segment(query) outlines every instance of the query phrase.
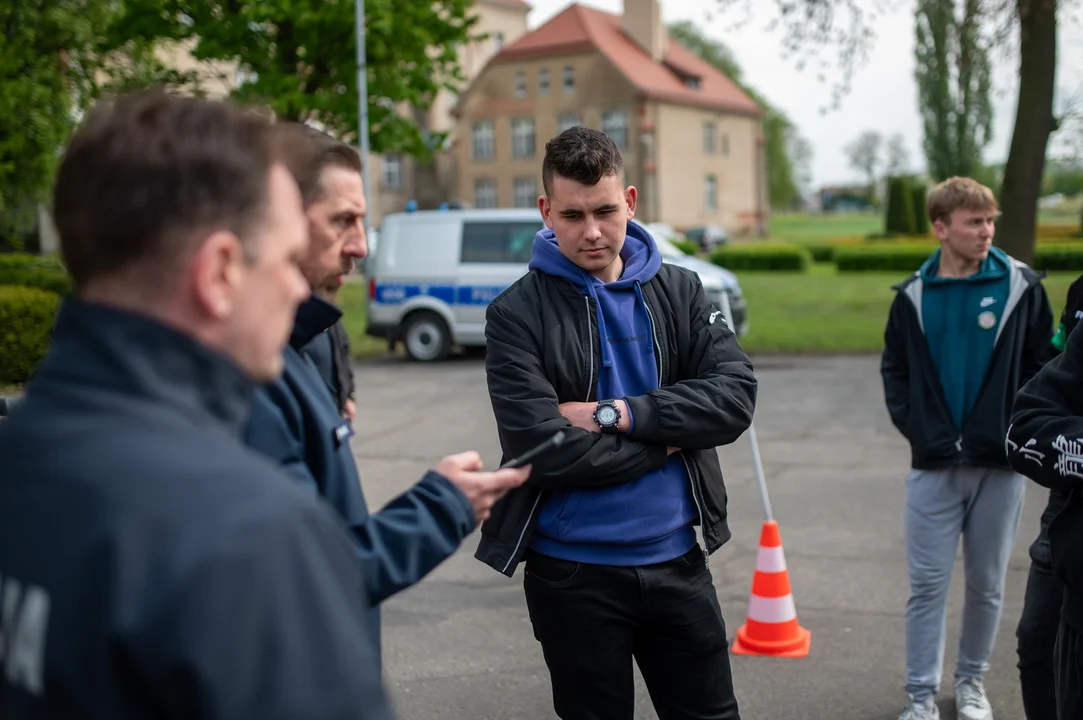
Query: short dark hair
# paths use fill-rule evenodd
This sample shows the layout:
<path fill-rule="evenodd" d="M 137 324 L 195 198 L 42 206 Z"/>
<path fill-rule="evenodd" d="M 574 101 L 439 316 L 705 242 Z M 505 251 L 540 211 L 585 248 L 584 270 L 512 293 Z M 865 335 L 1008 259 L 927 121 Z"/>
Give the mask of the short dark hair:
<path fill-rule="evenodd" d="M 272 132 L 276 135 L 276 145 L 281 149 L 283 161 L 292 174 L 301 191 L 303 202 L 306 209 L 321 197 L 323 189 L 320 183 L 323 170 L 329 167 L 340 167 L 360 173 L 363 169 L 360 154 L 350 146 L 317 129 L 300 123 L 281 121 L 275 125 Z"/>
<path fill-rule="evenodd" d="M 553 177 L 558 176 L 570 179 L 585 185 L 596 185 L 604 176 L 624 174 L 624 164 L 620 151 L 612 139 L 603 132 L 583 126 L 572 126 L 547 142 L 542 172 L 544 189 L 547 195 L 551 195 Z"/>
<path fill-rule="evenodd" d="M 53 208 L 63 258 L 77 290 L 96 280 L 144 265 L 156 273 L 147 282 L 164 282 L 175 273 L 178 262 L 193 249 L 201 234 L 219 229 L 232 230 L 245 242 L 247 254 L 254 257 L 258 251 L 248 239 L 267 209 L 270 171 L 276 159 L 268 117 L 229 102 L 179 96 L 157 89 L 125 95 L 94 107 L 71 139 L 59 168 L 53 194 Z"/>

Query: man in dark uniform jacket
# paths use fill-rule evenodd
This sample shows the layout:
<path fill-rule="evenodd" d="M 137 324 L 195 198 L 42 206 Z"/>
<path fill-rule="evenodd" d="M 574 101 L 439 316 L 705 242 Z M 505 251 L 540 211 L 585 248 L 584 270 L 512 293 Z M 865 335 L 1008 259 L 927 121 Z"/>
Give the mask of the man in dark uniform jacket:
<path fill-rule="evenodd" d="M 363 221 L 366 210 L 359 155 L 352 148 L 314 129 L 291 123 L 280 123 L 275 129 L 289 168 L 300 188 L 309 228 L 310 245 L 300 258 L 300 267 L 313 293 L 298 309 L 291 337 L 284 355 L 285 369 L 281 377 L 260 390 L 245 435 L 246 443 L 285 467 L 302 485 L 319 494 L 337 511 L 354 539 L 356 557 L 365 574 L 367 593 L 358 601 L 368 606 L 370 633 L 379 652 L 380 602 L 417 582 L 450 556 L 508 489 L 524 483 L 530 468 L 481 472 L 481 458 L 474 452 L 448 456 L 416 483 L 375 513 L 368 510 L 349 441 L 354 428 L 342 415 L 309 352 L 310 344 L 341 318 L 341 310 L 321 297 L 319 291 L 341 285 L 354 260 L 365 256 L 367 249 Z"/>
<path fill-rule="evenodd" d="M 9 421 L 0 424 L 0 668 L 0 718 L 343 719 L 391 719 L 360 598 L 366 590 L 348 538 L 330 510 L 273 464 L 239 442 L 257 384 L 277 377 L 297 304 L 309 294 L 296 262 L 308 243 L 298 186 L 277 158 L 266 121 L 224 103 L 149 93 L 98 106 L 72 140 L 59 170 L 53 204 L 62 250 L 77 296 L 62 305 L 51 348 Z"/>
<path fill-rule="evenodd" d="M 1049 525 L 1066 504 L 1069 494 L 1062 488 L 1054 487 L 1049 490 L 1047 505 L 1040 519 L 1040 532 L 1028 551 L 1033 562 L 1029 572 L 1023 609 L 1017 629 L 1017 651 L 1024 710 L 1028 720 L 1048 720 L 1056 717 L 1056 700 L 1054 678 L 1054 649 L 1063 597 L 1063 585 L 1054 575 L 1049 542 Z M 1051 342 L 1057 353 L 1063 352 L 1068 337 L 1083 316 L 1083 276 L 1070 286 L 1057 331 Z"/>

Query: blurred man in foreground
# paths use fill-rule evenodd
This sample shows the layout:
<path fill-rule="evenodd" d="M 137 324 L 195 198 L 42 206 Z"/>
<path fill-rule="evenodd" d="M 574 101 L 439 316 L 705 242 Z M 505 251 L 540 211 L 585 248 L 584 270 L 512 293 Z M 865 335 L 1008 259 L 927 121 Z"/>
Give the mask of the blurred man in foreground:
<path fill-rule="evenodd" d="M 273 464 L 239 442 L 257 384 L 278 378 L 297 305 L 309 292 L 297 265 L 308 244 L 299 189 L 280 159 L 267 123 L 228 104 L 152 93 L 95 108 L 69 144 L 55 185 L 54 212 L 76 297 L 62 305 L 49 353 L 10 420 L 0 425 L 0 599 L 0 718 L 45 718 L 391 718 L 364 612 L 357 601 L 366 591 L 347 536 L 329 509 Z"/>

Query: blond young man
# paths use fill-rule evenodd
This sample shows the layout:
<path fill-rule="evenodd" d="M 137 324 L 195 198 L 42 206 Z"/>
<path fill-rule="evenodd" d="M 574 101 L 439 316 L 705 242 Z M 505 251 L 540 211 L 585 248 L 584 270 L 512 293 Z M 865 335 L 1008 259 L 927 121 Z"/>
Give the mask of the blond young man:
<path fill-rule="evenodd" d="M 1004 440 L 1015 395 L 1051 355 L 1052 313 L 1040 274 L 991 245 L 999 207 L 990 189 L 969 178 L 953 177 L 937 185 L 928 196 L 927 212 L 940 246 L 919 270 L 899 285 L 886 328 L 882 370 L 887 407 L 893 422 L 911 444 L 912 468 L 906 480 L 905 529 L 910 589 L 906 612 L 907 680 L 908 705 L 899 720 L 933 720 L 940 717 L 934 698 L 940 687 L 944 653 L 946 603 L 959 536 L 963 539 L 966 593 L 954 680 L 957 713 L 960 720 L 992 720 L 992 709 L 983 682 L 1001 614 L 1006 567 L 1018 529 L 1026 480 L 1008 465 Z"/>

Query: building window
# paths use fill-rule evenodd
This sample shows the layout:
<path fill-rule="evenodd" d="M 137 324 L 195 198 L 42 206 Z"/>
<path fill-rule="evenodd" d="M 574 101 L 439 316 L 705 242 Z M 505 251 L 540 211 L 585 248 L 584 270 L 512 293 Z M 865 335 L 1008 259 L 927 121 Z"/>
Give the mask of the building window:
<path fill-rule="evenodd" d="M 539 69 L 538 82 L 538 96 L 544 96 L 548 95 L 550 84 L 550 77 L 548 69 Z"/>
<path fill-rule="evenodd" d="M 703 127 L 703 151 L 706 153 L 713 154 L 716 150 L 716 124 L 713 122 L 704 122 Z"/>
<path fill-rule="evenodd" d="M 493 121 L 482 121 L 474 123 L 473 130 L 473 156 L 475 160 L 488 160 L 493 158 L 495 154 L 495 133 Z"/>
<path fill-rule="evenodd" d="M 729 140 L 728 135 L 723 134 L 721 138 L 722 155 L 729 155 Z"/>
<path fill-rule="evenodd" d="M 385 187 L 393 189 L 397 189 L 401 187 L 402 183 L 402 156 L 395 154 L 391 155 L 386 155 L 383 159 L 383 167 L 382 180 Z"/>
<path fill-rule="evenodd" d="M 563 69 L 563 74 L 562 85 L 564 93 L 570 93 L 574 91 L 575 87 L 575 81 L 574 70 L 572 66 L 565 66 Z"/>
<path fill-rule="evenodd" d="M 504 35 L 502 32 L 498 32 L 493 35 L 494 47 L 496 52 L 500 52 L 504 44 Z"/>
<path fill-rule="evenodd" d="M 581 124 L 579 115 L 575 113 L 561 113 L 558 118 L 558 134 L 563 132 L 568 129 L 577 125 Z"/>
<path fill-rule="evenodd" d="M 710 174 L 706 176 L 704 186 L 704 206 L 706 211 L 716 211 L 718 206 L 717 195 L 717 179 L 715 175 Z"/>
<path fill-rule="evenodd" d="M 524 98 L 527 94 L 527 84 L 525 72 L 520 71 L 516 73 L 514 83 L 514 95 L 518 98 Z"/>
<path fill-rule="evenodd" d="M 497 194 L 496 182 L 491 179 L 477 179 L 474 185 L 475 203 L 475 207 L 481 209 L 489 209 L 497 207 Z"/>
<path fill-rule="evenodd" d="M 530 208 L 536 206 L 538 199 L 536 180 L 534 177 L 522 177 L 514 179 L 513 194 L 513 203 L 515 208 Z"/>
<path fill-rule="evenodd" d="M 508 263 L 525 264 L 529 262 L 535 234 L 544 227 L 539 215 L 537 222 L 511 221 L 468 221 L 463 223 L 461 259 L 462 263 Z"/>
<path fill-rule="evenodd" d="M 687 88 L 699 90 L 701 86 L 701 79 L 698 77 L 690 77 L 685 77 L 685 84 Z"/>
<path fill-rule="evenodd" d="M 623 149 L 628 147 L 628 123 L 626 110 L 602 111 L 602 131 L 610 137 L 618 147 Z"/>
<path fill-rule="evenodd" d="M 513 157 L 532 157 L 535 152 L 535 128 L 533 118 L 515 118 L 512 123 L 512 153 Z"/>

